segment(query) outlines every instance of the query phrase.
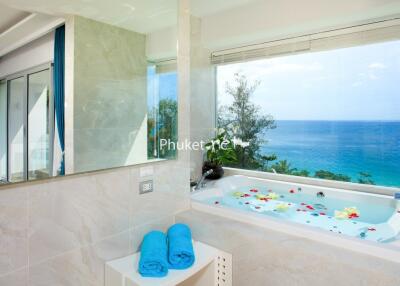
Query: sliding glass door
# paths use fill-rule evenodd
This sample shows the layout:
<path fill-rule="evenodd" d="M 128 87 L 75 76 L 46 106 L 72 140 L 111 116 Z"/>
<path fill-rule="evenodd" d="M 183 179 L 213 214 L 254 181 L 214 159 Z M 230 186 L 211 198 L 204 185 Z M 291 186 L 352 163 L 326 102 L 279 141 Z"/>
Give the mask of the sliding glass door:
<path fill-rule="evenodd" d="M 0 83 L 0 107 L 1 111 L 0 126 L 1 138 L 2 142 L 0 152 L 0 177 L 3 181 L 16 182 L 44 178 L 48 177 L 52 175 L 52 158 L 54 127 L 54 106 L 51 94 L 51 79 L 52 69 L 50 64 L 48 64 L 7 78 Z"/>
<path fill-rule="evenodd" d="M 0 183 L 7 183 L 7 85 L 6 81 L 0 81 Z"/>
<path fill-rule="evenodd" d="M 19 77 L 8 81 L 8 148 L 9 182 L 19 182 L 25 180 L 25 173 L 24 171 L 26 163 L 24 156 L 26 127 L 25 123 L 26 103 L 26 82 L 24 77 Z"/>
<path fill-rule="evenodd" d="M 50 150 L 50 146 L 51 126 L 50 122 L 54 119 L 51 115 L 51 109 L 50 107 L 52 104 L 50 96 L 50 71 L 49 69 L 28 75 L 28 180 L 44 178 L 51 176 L 52 164 Z"/>

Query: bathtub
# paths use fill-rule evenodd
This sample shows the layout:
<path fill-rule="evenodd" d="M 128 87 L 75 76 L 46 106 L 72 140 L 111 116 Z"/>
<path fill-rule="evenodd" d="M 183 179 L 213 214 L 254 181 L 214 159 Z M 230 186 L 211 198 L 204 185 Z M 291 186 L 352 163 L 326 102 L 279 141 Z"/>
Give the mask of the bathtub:
<path fill-rule="evenodd" d="M 400 263 L 400 202 L 389 196 L 355 191 L 273 180 L 240 175 L 231 175 L 216 181 L 210 181 L 205 188 L 193 192 L 191 196 L 191 204 L 193 209 L 214 214 L 272 230 L 319 241 L 336 246 L 394 261 Z"/>

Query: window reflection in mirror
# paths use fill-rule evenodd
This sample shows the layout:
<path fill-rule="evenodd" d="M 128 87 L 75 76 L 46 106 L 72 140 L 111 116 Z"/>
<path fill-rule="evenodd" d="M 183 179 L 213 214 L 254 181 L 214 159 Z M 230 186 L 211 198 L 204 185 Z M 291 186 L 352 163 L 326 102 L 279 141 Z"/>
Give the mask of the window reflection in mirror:
<path fill-rule="evenodd" d="M 7 183 L 7 169 L 6 171 L 7 165 L 7 90 L 6 81 L 0 81 L 0 183 Z"/>
<path fill-rule="evenodd" d="M 149 109 L 148 116 L 148 158 L 159 158 L 166 159 L 175 158 L 176 154 L 176 150 L 162 147 L 166 144 L 161 144 L 161 139 L 165 142 L 177 142 L 177 112 L 178 108 L 177 103 L 177 84 L 176 61 L 165 61 L 148 66 L 148 90 L 150 94 L 148 104 Z"/>
<path fill-rule="evenodd" d="M 61 5 L 48 1 L 46 11 L 39 10 L 34 14 L 30 13 L 32 7 L 6 0 L 0 4 L 0 9 L 10 16 L 7 27 L 0 23 L 0 33 L 4 30 L 10 31 L 0 44 L 0 177 L 2 183 L 25 181 L 143 163 L 160 159 L 175 159 L 175 151 L 163 150 L 160 146 L 160 139 L 177 141 L 177 102 L 176 43 L 177 2 L 172 0 L 162 3 L 150 1 L 142 5 L 134 6 L 121 3 L 113 6 L 99 4 L 98 11 L 95 15 L 82 8 L 87 4 L 80 2 L 71 4 L 67 11 Z M 75 10 L 77 15 L 69 14 Z M 67 15 L 63 19 L 58 15 Z"/>

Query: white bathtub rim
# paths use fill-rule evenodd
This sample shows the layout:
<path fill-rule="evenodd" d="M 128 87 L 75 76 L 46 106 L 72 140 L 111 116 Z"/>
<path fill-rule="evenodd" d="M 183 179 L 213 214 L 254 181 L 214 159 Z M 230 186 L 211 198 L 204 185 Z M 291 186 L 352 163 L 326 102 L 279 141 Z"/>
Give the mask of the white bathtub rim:
<path fill-rule="evenodd" d="M 362 240 L 348 236 L 328 232 L 324 230 L 313 227 L 286 221 L 279 221 L 273 218 L 262 216 L 256 213 L 247 213 L 246 211 L 222 206 L 213 206 L 193 200 L 191 202 L 191 208 L 195 210 L 223 217 L 274 231 L 316 241 L 355 252 L 376 257 L 397 263 L 400 263 L 400 248 L 391 244 L 380 245 L 378 243 Z"/>
<path fill-rule="evenodd" d="M 247 179 L 252 180 L 275 183 L 284 185 L 285 184 L 295 185 L 297 187 L 301 187 L 303 190 L 307 188 L 312 188 L 316 190 L 316 192 L 320 191 L 327 192 L 333 194 L 337 194 L 339 193 L 346 196 L 350 195 L 351 196 L 357 195 L 358 196 L 372 198 L 376 198 L 380 200 L 390 201 L 392 202 L 397 201 L 393 197 L 386 194 L 372 193 L 365 192 L 356 190 L 344 189 L 336 187 L 332 187 L 316 185 L 311 185 L 304 183 L 291 182 L 276 180 L 269 178 L 264 178 L 251 176 L 240 174 L 231 174 L 220 179 L 216 181 L 208 181 L 207 186 L 203 189 L 194 191 L 192 194 L 196 194 L 209 189 L 218 189 L 219 186 L 224 183 L 224 181 L 232 178 L 236 179 L 237 178 L 243 178 Z M 343 197 L 333 196 L 339 198 L 343 199 Z"/>
<path fill-rule="evenodd" d="M 303 184 L 312 186 L 316 186 L 328 188 L 348 190 L 355 191 L 362 193 L 371 194 L 376 194 L 388 196 L 393 197 L 395 193 L 400 192 L 400 188 L 395 187 L 391 187 L 376 185 L 360 184 L 352 182 L 346 182 L 323 179 L 290 175 L 282 174 L 278 174 L 267 172 L 252 170 L 241 169 L 228 167 L 224 167 L 225 172 L 225 176 L 240 175 L 256 178 L 266 179 L 296 184 Z"/>

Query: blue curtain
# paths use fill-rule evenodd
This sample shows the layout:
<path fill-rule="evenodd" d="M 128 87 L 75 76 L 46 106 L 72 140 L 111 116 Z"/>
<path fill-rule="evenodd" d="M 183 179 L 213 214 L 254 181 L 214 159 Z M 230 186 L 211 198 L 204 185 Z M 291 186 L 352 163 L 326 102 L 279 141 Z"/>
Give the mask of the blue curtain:
<path fill-rule="evenodd" d="M 65 149 L 64 130 L 64 75 L 65 67 L 64 69 L 65 61 L 65 26 L 61 26 L 55 30 L 54 53 L 54 97 L 56 120 L 56 124 L 57 122 L 59 140 L 62 153 L 62 157 L 61 164 L 59 169 L 60 175 L 65 175 L 65 158 L 64 153 Z"/>

